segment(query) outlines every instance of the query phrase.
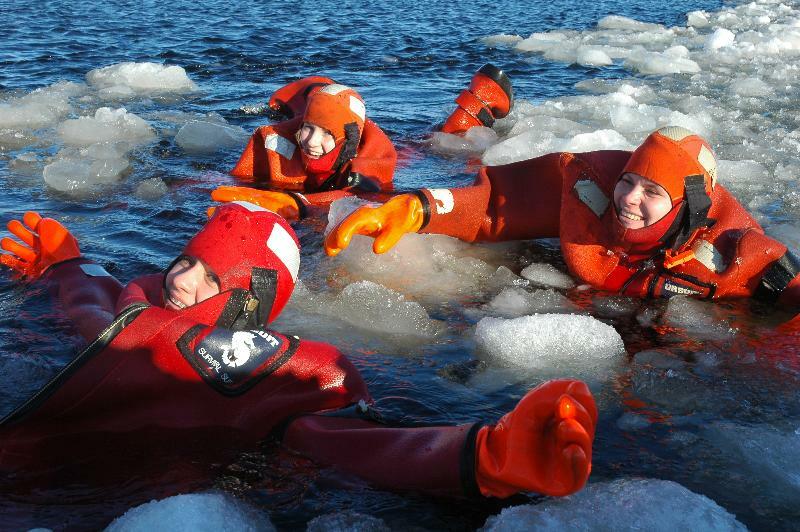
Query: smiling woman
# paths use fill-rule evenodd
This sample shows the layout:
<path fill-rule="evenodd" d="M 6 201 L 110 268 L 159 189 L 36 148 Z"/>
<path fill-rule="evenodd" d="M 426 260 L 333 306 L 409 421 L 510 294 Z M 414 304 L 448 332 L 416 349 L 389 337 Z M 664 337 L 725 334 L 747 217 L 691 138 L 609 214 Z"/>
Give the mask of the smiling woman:
<path fill-rule="evenodd" d="M 219 293 L 220 289 L 219 278 L 204 261 L 195 257 L 187 256 L 180 256 L 168 270 L 164 281 L 164 299 L 165 307 L 174 310 L 180 310 L 205 300 Z"/>
<path fill-rule="evenodd" d="M 672 202 L 668 192 L 662 187 L 656 183 L 635 173 L 627 172 L 620 179 L 614 189 L 614 203 L 620 223 L 627 228 L 636 229 L 648 226 L 663 218 L 672 209 Z"/>

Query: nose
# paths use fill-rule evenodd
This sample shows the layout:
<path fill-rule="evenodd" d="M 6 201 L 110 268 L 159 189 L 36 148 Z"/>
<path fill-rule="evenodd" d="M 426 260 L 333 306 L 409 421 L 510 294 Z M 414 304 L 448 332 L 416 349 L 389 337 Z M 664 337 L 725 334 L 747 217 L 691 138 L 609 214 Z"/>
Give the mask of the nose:
<path fill-rule="evenodd" d="M 640 203 L 643 189 L 640 185 L 636 184 L 623 194 L 622 200 L 625 205 L 636 205 Z"/>
<path fill-rule="evenodd" d="M 205 274 L 204 268 L 200 262 L 197 262 L 191 266 L 180 271 L 174 278 L 173 282 L 176 288 L 187 294 L 195 293 L 199 282 Z"/>
<path fill-rule="evenodd" d="M 308 136 L 307 143 L 311 146 L 316 147 L 320 147 L 322 143 L 324 133 L 320 130 L 315 128 L 309 137 Z"/>

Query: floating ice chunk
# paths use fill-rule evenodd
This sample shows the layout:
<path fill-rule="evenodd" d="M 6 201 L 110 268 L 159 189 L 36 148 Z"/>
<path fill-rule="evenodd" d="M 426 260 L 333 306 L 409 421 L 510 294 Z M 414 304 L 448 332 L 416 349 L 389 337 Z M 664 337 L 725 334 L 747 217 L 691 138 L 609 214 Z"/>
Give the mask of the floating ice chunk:
<path fill-rule="evenodd" d="M 548 131 L 533 128 L 525 130 L 522 134 L 513 136 L 494 145 L 485 151 L 482 157 L 482 162 L 487 165 L 499 165 L 533 158 L 554 151 L 556 136 Z"/>
<path fill-rule="evenodd" d="M 753 77 L 748 77 L 750 78 L 739 79 L 731 83 L 730 90 L 733 94 L 744 97 L 758 97 L 770 95 L 772 91 L 769 85 L 760 79 Z"/>
<path fill-rule="evenodd" d="M 619 334 L 611 327 L 590 316 L 542 314 L 506 320 L 501 318 L 485 317 L 477 324 L 475 334 L 476 342 L 489 358 L 503 364 L 552 373 L 561 372 L 565 376 L 570 374 L 594 379 L 602 376 L 603 370 L 608 370 L 618 362 L 620 354 L 624 353 L 624 344 Z"/>
<path fill-rule="evenodd" d="M 522 37 L 517 35 L 502 34 L 494 35 L 482 38 L 481 41 L 484 45 L 491 47 L 496 47 L 502 45 L 509 46 L 514 45 L 522 40 Z"/>
<path fill-rule="evenodd" d="M 740 472 L 744 469 L 749 472 L 748 485 L 742 487 L 743 491 L 759 492 L 768 500 L 794 504 L 800 499 L 800 428 L 793 431 L 782 430 L 768 425 L 747 426 L 724 422 L 720 422 L 706 427 L 701 435 L 724 453 L 717 457 L 730 464 L 730 470 Z"/>
<path fill-rule="evenodd" d="M 709 21 L 707 15 L 702 11 L 692 11 L 687 14 L 687 25 L 693 27 L 697 28 L 701 28 L 705 27 L 709 25 Z"/>
<path fill-rule="evenodd" d="M 213 153 L 219 150 L 243 146 L 249 137 L 249 133 L 239 126 L 232 126 L 225 123 L 224 119 L 218 120 L 212 119 L 208 120 L 191 120 L 181 127 L 175 138 L 175 142 L 189 153 Z"/>
<path fill-rule="evenodd" d="M 733 44 L 735 40 L 735 34 L 730 30 L 723 28 L 719 28 L 706 39 L 705 46 L 706 49 L 714 51 Z"/>
<path fill-rule="evenodd" d="M 128 510 L 125 514 L 115 520 L 106 528 L 106 532 L 149 532 L 153 530 L 169 530 L 175 532 L 205 532 L 272 531 L 276 529 L 267 516 L 255 508 L 227 494 L 220 493 L 181 494 L 157 501 L 152 501 Z"/>
<path fill-rule="evenodd" d="M 664 26 L 657 24 L 638 21 L 627 17 L 615 15 L 610 15 L 601 19 L 597 25 L 600 29 L 623 30 L 629 32 L 643 32 L 660 30 L 664 29 Z"/>
<path fill-rule="evenodd" d="M 619 149 L 621 150 L 632 149 L 632 145 L 628 142 L 626 138 L 617 131 L 609 129 L 603 129 L 588 133 L 579 134 L 568 140 L 559 146 L 553 151 L 560 151 L 580 153 L 589 151 Z"/>
<path fill-rule="evenodd" d="M 662 53 L 656 52 L 650 52 L 641 47 L 638 47 L 632 51 L 628 58 L 624 61 L 624 65 L 645 74 L 658 74 L 693 73 L 700 72 L 700 66 L 694 61 L 688 58 L 688 49 L 681 45 L 669 48 Z"/>
<path fill-rule="evenodd" d="M 145 200 L 154 200 L 163 197 L 168 191 L 166 184 L 160 179 L 155 177 L 143 181 L 137 185 L 135 192 L 136 197 Z"/>
<path fill-rule="evenodd" d="M 141 63 L 125 62 L 93 70 L 86 74 L 87 82 L 95 88 L 105 90 L 108 95 L 152 94 L 169 93 L 186 93 L 196 91 L 197 87 L 187 75 L 184 69 L 178 66 L 169 66 L 148 62 Z"/>
<path fill-rule="evenodd" d="M 471 128 L 462 135 L 457 135 L 440 132 L 434 132 L 431 137 L 431 142 L 436 151 L 447 153 L 482 153 L 490 146 L 496 143 L 498 139 L 498 134 L 492 129 L 487 127 L 477 126 Z"/>
<path fill-rule="evenodd" d="M 563 47 L 568 40 L 568 34 L 560 32 L 549 32 L 547 33 L 533 33 L 527 38 L 518 42 L 515 46 L 515 50 L 529 52 L 545 52 L 557 47 Z"/>
<path fill-rule="evenodd" d="M 591 46 L 580 46 L 577 50 L 576 62 L 581 65 L 586 66 L 606 66 L 612 64 L 613 62 L 611 58 L 601 47 Z"/>
<path fill-rule="evenodd" d="M 747 531 L 746 527 L 736 520 L 734 516 L 705 496 L 694 493 L 679 484 L 670 481 L 649 479 L 620 479 L 615 481 L 590 484 L 580 492 L 568 497 L 548 500 L 536 505 L 525 505 L 506 508 L 499 515 L 488 518 L 482 532 L 541 531 L 588 530 L 646 530 L 654 532 L 671 532 L 675 530 L 696 530 L 700 528 L 707 532 Z"/>
<path fill-rule="evenodd" d="M 712 303 L 693 299 L 683 296 L 678 296 L 670 298 L 663 317 L 665 323 L 682 329 L 691 334 L 696 338 L 721 340 L 731 338 L 736 334 L 736 330 L 731 328 L 721 315 L 717 306 Z"/>
<path fill-rule="evenodd" d="M 37 142 L 37 136 L 24 130 L 4 129 L 0 129 L 0 151 L 8 151 L 20 149 L 33 144 Z"/>
<path fill-rule="evenodd" d="M 720 182 L 732 184 L 748 184 L 755 185 L 759 187 L 764 186 L 771 188 L 769 181 L 769 171 L 761 164 L 752 160 L 741 160 L 733 161 L 720 159 L 718 162 L 718 174 Z"/>
<path fill-rule="evenodd" d="M 127 171 L 130 166 L 128 160 L 123 158 L 102 159 L 80 158 L 70 158 L 61 158 L 45 166 L 43 172 L 44 181 L 53 189 L 63 192 L 72 193 L 82 191 L 97 185 L 115 183 L 123 173 Z"/>
<path fill-rule="evenodd" d="M 552 290 L 533 290 L 532 292 L 520 287 L 506 287 L 485 306 L 485 310 L 497 316 L 511 318 L 532 314 L 551 313 L 573 313 L 577 311 L 577 307 L 564 296 Z"/>
<path fill-rule="evenodd" d="M 69 99 L 86 91 L 85 86 L 69 82 L 60 82 L 47 87 L 35 90 L 24 96 L 10 99 L 0 104 L 0 128 L 31 130 L 52 126 L 69 113 L 72 109 Z"/>
<path fill-rule="evenodd" d="M 652 132 L 656 127 L 656 119 L 651 115 L 644 112 L 634 107 L 618 106 L 611 111 L 611 122 L 615 130 L 626 133 L 645 132 Z"/>
<path fill-rule="evenodd" d="M 340 294 L 332 297 L 324 293 L 313 293 L 303 285 L 296 289 L 291 301 L 292 306 L 304 311 L 327 316 L 367 331 L 396 336 L 410 336 L 422 338 L 431 338 L 442 332 L 443 325 L 439 322 L 431 319 L 426 311 L 419 303 L 407 300 L 402 294 L 371 281 L 359 281 L 346 286 Z"/>
<path fill-rule="evenodd" d="M 56 130 L 65 144 L 77 146 L 87 146 L 95 143 L 119 141 L 124 141 L 134 144 L 146 143 L 155 137 L 155 133 L 146 121 L 123 108 L 113 109 L 106 107 L 100 107 L 95 113 L 94 117 L 84 117 L 68 120 L 60 124 Z"/>
<path fill-rule="evenodd" d="M 353 511 L 344 511 L 331 514 L 328 514 L 317 517 L 308 522 L 306 532 L 390 532 L 391 530 L 383 520 Z"/>
<path fill-rule="evenodd" d="M 538 285 L 556 288 L 567 289 L 573 288 L 575 284 L 572 278 L 568 275 L 558 270 L 552 265 L 544 263 L 533 263 L 524 268 L 520 274 L 524 278 L 529 280 L 533 283 Z"/>

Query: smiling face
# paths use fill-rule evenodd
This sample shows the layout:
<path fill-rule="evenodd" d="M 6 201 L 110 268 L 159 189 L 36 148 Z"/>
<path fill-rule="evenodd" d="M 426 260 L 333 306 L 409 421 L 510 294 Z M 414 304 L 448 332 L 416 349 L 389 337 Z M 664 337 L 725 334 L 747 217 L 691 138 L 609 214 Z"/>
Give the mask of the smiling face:
<path fill-rule="evenodd" d="M 187 256 L 181 256 L 166 274 L 164 293 L 165 308 L 172 310 L 181 310 L 187 307 L 203 301 L 220 293 L 220 283 L 217 275 L 201 261 L 195 258 Z"/>
<path fill-rule="evenodd" d="M 619 221 L 623 226 L 629 229 L 638 229 L 649 226 L 663 218 L 673 207 L 671 198 L 666 190 L 656 183 L 634 173 L 626 172 L 618 181 L 614 190 L 614 201 Z"/>
<path fill-rule="evenodd" d="M 309 158 L 316 159 L 332 151 L 336 145 L 335 137 L 326 129 L 311 123 L 304 122 L 297 134 L 298 143 L 303 151 Z"/>

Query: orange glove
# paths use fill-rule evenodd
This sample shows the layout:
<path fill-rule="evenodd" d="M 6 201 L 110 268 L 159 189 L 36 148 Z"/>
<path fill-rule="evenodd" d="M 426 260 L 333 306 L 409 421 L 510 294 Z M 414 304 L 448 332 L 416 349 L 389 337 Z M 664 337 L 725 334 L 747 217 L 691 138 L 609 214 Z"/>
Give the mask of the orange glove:
<path fill-rule="evenodd" d="M 551 496 L 564 496 L 578 491 L 587 481 L 591 468 L 592 445 L 597 417 L 597 410 L 591 393 L 583 382 L 571 380 L 557 380 L 544 383 L 528 393 L 511 412 L 507 414 L 493 427 L 484 427 L 479 430 L 476 442 L 476 479 L 482 495 L 504 498 L 521 491 L 532 491 Z"/>
<path fill-rule="evenodd" d="M 10 238 L 6 237 L 0 240 L 0 247 L 11 254 L 0 254 L 0 263 L 15 270 L 24 276 L 32 278 L 37 278 L 51 266 L 60 262 L 80 257 L 81 255 L 77 241 L 62 224 L 51 218 L 42 218 L 37 212 L 26 212 L 23 218 L 24 225 L 18 220 L 11 220 L 7 225 L 10 232 L 21 240 L 25 245 L 21 244 Z"/>
<path fill-rule="evenodd" d="M 335 256 L 348 246 L 354 233 L 374 237 L 373 250 L 376 254 L 384 253 L 393 247 L 405 233 L 416 232 L 421 228 L 423 221 L 423 207 L 419 198 L 413 194 L 404 194 L 395 197 L 379 207 L 362 206 L 352 213 L 338 224 L 325 239 L 325 251 L 330 256 Z"/>
<path fill-rule="evenodd" d="M 245 201 L 258 205 L 276 213 L 288 220 L 296 220 L 300 218 L 300 209 L 297 201 L 292 195 L 280 192 L 260 190 L 247 187 L 229 186 L 221 186 L 211 192 L 211 198 L 216 201 L 222 202 Z"/>

